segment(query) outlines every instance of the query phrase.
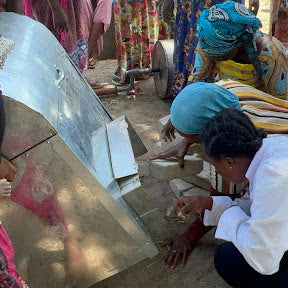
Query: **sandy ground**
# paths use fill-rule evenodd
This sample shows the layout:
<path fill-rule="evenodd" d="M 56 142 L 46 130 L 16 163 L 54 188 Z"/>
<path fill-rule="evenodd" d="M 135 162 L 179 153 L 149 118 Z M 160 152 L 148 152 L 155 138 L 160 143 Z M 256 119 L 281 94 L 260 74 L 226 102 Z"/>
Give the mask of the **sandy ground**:
<path fill-rule="evenodd" d="M 152 219 L 145 223 L 151 235 L 152 239 L 156 242 L 168 236 L 185 230 L 188 226 L 165 218 L 165 212 L 175 197 L 169 188 L 168 181 L 159 181 L 149 176 L 148 162 L 150 156 L 157 154 L 162 149 L 155 145 L 159 139 L 158 131 L 157 127 L 158 123 L 158 119 L 168 114 L 170 109 L 171 101 L 167 100 L 161 100 L 156 94 L 153 76 L 148 79 L 135 84 L 141 90 L 135 95 L 128 95 L 124 92 L 117 96 L 104 96 L 100 97 L 104 105 L 113 117 L 116 118 L 122 115 L 126 115 L 128 119 L 141 138 L 149 152 L 137 158 L 143 193 L 158 207 L 158 214 L 151 215 Z M 216 273 L 213 262 L 214 249 L 218 242 L 214 238 L 214 230 L 212 230 L 201 240 L 192 253 L 185 267 L 179 267 L 174 270 L 168 269 L 164 266 L 162 260 L 168 248 L 158 247 L 160 252 L 157 256 L 143 261 L 112 277 L 98 283 L 91 287 L 95 288 L 140 288 L 144 287 L 155 288 L 165 287 L 169 288 L 180 286 L 184 288 L 203 287 L 228 287 Z M 110 83 L 112 74 L 116 66 L 116 60 L 104 60 L 99 62 L 95 70 L 88 70 L 85 75 L 102 82 Z"/>

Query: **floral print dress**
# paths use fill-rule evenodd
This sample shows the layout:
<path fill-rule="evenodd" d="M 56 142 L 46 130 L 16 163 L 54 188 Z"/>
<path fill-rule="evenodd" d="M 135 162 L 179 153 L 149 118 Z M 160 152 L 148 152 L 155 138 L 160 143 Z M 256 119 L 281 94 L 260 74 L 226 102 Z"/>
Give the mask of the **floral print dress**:
<path fill-rule="evenodd" d="M 192 71 L 194 63 L 195 57 L 195 50 L 197 46 L 196 27 L 198 18 L 199 18 L 203 9 L 209 9 L 211 6 L 225 2 L 225 0 L 178 0 L 177 4 L 177 8 L 175 28 L 174 44 L 173 67 L 173 78 L 170 96 L 176 97 L 179 93 L 187 84 L 187 80 Z M 244 4 L 242 0 L 238 0 L 234 2 L 236 2 Z"/>
<path fill-rule="evenodd" d="M 114 0 L 113 3 L 114 21 L 115 25 L 116 47 L 116 56 L 118 68 L 116 74 L 121 77 L 124 71 L 126 71 L 137 68 L 147 68 L 150 66 L 152 58 L 152 50 L 153 46 L 158 39 L 158 29 L 159 31 L 158 21 L 157 0 L 136 0 L 132 1 L 124 0 Z"/>

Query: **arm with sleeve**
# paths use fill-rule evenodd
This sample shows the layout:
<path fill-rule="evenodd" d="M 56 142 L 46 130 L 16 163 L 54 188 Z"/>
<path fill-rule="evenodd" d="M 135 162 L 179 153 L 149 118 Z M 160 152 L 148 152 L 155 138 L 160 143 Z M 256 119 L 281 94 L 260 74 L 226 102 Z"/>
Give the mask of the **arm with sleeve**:
<path fill-rule="evenodd" d="M 258 272 L 265 275 L 271 275 L 279 270 L 279 264 L 286 250 L 288 250 L 288 195 L 287 191 L 288 185 L 288 162 L 279 161 L 276 166 L 272 163 L 267 163 L 258 169 L 253 180 L 253 187 L 250 187 L 251 208 L 250 209 L 251 215 L 245 213 L 243 208 L 232 202 L 229 203 L 228 199 L 215 200 L 213 196 L 213 206 L 211 211 L 205 211 L 204 224 L 209 224 L 209 219 L 211 224 L 217 225 L 217 221 L 219 221 L 215 236 L 217 238 L 232 242 L 241 253 L 249 265 Z"/>

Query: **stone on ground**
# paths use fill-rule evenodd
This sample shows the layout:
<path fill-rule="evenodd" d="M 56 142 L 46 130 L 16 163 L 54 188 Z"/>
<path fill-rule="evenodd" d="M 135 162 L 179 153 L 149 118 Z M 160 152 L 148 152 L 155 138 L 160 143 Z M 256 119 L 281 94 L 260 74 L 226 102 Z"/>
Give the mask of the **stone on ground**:
<path fill-rule="evenodd" d="M 179 198 L 183 196 L 183 192 L 186 191 L 194 186 L 194 185 L 180 178 L 176 178 L 178 179 L 173 179 L 169 181 L 169 185 L 171 189 L 177 198 Z"/>
<path fill-rule="evenodd" d="M 179 164 L 177 159 L 162 159 L 150 161 L 149 170 L 150 168 L 150 174 L 151 176 L 160 180 L 165 180 L 163 179 L 169 180 L 177 178 L 182 178 L 200 173 L 203 169 L 203 160 L 193 156 L 185 156 L 185 168 L 183 169 L 180 168 Z"/>

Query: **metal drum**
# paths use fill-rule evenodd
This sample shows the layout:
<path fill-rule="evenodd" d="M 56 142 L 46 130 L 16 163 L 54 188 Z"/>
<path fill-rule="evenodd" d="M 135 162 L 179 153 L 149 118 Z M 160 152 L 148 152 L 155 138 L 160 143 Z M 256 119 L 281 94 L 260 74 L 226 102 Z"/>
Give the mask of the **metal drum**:
<path fill-rule="evenodd" d="M 174 44 L 174 40 L 172 39 L 170 40 L 160 40 L 156 42 L 153 49 L 152 62 L 152 69 L 156 91 L 157 95 L 162 99 L 169 98 L 169 90 L 170 90 L 173 77 L 173 62 Z"/>

